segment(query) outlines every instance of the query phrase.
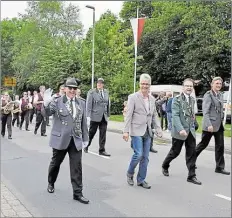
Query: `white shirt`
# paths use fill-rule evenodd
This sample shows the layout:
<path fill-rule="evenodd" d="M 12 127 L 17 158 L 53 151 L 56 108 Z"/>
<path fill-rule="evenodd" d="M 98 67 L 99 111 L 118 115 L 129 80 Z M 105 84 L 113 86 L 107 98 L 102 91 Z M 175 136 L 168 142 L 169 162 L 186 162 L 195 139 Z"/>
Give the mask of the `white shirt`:
<path fill-rule="evenodd" d="M 189 103 L 189 101 L 190 95 L 188 95 L 184 93 L 185 97 L 187 102 Z"/>
<path fill-rule="evenodd" d="M 75 100 L 76 100 L 74 96 L 72 103 L 73 109 L 73 118 L 75 118 L 76 114 L 76 104 L 75 106 L 76 102 Z M 70 101 L 72 100 L 67 96 L 69 106 L 71 103 Z"/>
<path fill-rule="evenodd" d="M 103 89 L 101 90 L 99 89 L 100 96 L 101 94 L 104 99 L 104 93 Z"/>

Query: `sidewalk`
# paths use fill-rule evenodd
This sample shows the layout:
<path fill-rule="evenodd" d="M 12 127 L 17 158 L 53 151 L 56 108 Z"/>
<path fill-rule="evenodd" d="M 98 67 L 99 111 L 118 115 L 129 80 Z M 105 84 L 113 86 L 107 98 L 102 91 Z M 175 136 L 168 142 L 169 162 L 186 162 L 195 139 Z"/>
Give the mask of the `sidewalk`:
<path fill-rule="evenodd" d="M 1 183 L 1 217 L 33 217 L 30 213 L 23 205 L 13 194 L 3 183 L 2 181 Z"/>
<path fill-rule="evenodd" d="M 122 134 L 124 126 L 124 124 L 123 122 L 109 121 L 107 130 L 111 132 L 113 132 Z M 154 140 L 158 143 L 156 144 L 171 144 L 171 133 L 169 132 L 163 131 L 163 137 L 160 141 L 160 139 L 157 140 L 157 139 Z M 225 153 L 231 154 L 231 138 L 229 137 L 224 137 L 225 149 Z M 214 139 L 212 138 L 209 145 L 206 149 L 209 150 L 214 150 L 215 145 L 214 144 Z M 201 134 L 197 133 L 196 136 L 197 144 L 201 139 Z"/>

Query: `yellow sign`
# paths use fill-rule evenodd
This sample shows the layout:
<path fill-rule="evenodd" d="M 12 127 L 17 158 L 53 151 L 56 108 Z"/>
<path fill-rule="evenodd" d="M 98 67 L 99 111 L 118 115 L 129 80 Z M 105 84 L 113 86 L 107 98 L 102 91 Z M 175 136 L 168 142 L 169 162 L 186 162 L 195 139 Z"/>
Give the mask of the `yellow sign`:
<path fill-rule="evenodd" d="M 4 86 L 6 86 L 15 87 L 16 85 L 16 78 L 14 77 L 4 77 Z"/>

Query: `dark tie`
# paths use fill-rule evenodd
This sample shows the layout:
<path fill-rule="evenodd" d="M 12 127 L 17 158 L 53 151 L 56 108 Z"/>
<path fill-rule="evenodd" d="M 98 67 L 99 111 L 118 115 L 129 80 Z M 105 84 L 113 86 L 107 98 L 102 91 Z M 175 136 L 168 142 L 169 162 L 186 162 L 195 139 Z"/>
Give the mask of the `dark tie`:
<path fill-rule="evenodd" d="M 103 95 L 103 91 L 101 89 L 100 93 L 102 98 L 104 98 Z"/>
<path fill-rule="evenodd" d="M 73 99 L 70 99 L 70 112 L 73 118 Z"/>

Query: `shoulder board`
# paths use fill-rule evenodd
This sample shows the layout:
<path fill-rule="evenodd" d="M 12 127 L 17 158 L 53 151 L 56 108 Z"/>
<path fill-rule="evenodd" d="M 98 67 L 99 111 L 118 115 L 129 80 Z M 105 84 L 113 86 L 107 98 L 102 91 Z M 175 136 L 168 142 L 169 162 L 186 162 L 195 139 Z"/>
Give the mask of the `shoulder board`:
<path fill-rule="evenodd" d="M 92 88 L 94 89 L 90 89 L 89 92 L 90 94 L 94 92 L 95 90 L 96 92 L 96 88 Z"/>
<path fill-rule="evenodd" d="M 79 97 L 80 100 L 85 101 L 87 100 L 81 97 Z"/>
<path fill-rule="evenodd" d="M 205 93 L 206 94 L 210 94 L 211 93 L 210 90 Z"/>

